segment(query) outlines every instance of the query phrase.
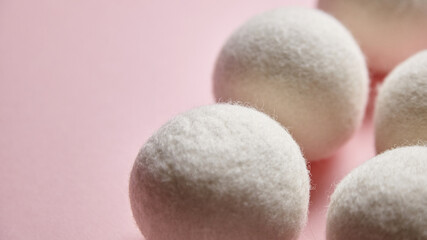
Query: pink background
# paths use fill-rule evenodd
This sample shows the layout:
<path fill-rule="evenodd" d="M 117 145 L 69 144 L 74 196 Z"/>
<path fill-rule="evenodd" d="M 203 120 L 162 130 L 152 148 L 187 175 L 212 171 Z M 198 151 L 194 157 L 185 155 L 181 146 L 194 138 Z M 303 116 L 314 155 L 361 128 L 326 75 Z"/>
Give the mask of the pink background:
<path fill-rule="evenodd" d="M 0 0 L 0 235 L 0 239 L 15 240 L 42 239 L 143 240 L 133 220 L 128 199 L 128 177 L 134 159 L 140 147 L 151 134 L 171 117 L 188 109 L 213 102 L 211 90 L 211 74 L 217 53 L 231 31 L 252 15 L 275 7 L 295 4 L 314 7 L 314 1 L 234 0 L 197 1 L 193 0 L 170 1 L 164 0 L 139 1 L 135 0 L 112 1 L 78 0 L 70 1 L 60 0 Z M 325 218 L 329 195 L 338 181 L 354 167 L 374 155 L 372 128 L 369 120 L 351 141 L 333 158 L 311 164 L 313 186 L 309 222 L 300 239 L 324 240 Z"/>

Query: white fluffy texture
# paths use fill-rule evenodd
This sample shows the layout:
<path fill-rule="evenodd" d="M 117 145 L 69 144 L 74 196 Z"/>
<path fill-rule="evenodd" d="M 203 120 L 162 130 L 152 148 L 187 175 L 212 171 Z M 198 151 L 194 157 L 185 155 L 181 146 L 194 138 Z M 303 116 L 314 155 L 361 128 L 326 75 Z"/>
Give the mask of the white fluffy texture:
<path fill-rule="evenodd" d="M 347 26 L 351 31 L 360 44 L 362 49 L 367 57 L 369 67 L 375 72 L 386 74 L 401 62 L 422 49 L 427 49 L 427 0 L 319 0 L 319 8 L 328 12 L 335 16 Z"/>
<path fill-rule="evenodd" d="M 398 66 L 385 80 L 379 91 L 376 104 L 375 117 L 374 115 L 375 124 L 376 146 L 377 152 L 382 152 L 386 150 L 397 146 L 412 145 L 418 144 L 419 145 L 427 143 L 427 51 L 423 51 L 410 58 Z"/>
<path fill-rule="evenodd" d="M 283 8 L 264 13 L 251 19 L 236 31 L 225 44 L 218 58 L 214 74 L 214 91 L 217 101 L 238 101 L 247 103 L 275 117 L 282 125 L 286 127 L 301 147 L 304 154 L 308 160 L 318 160 L 329 156 L 345 142 L 349 139 L 362 120 L 368 93 L 368 77 L 364 59 L 358 46 L 350 34 L 338 21 L 326 14 L 315 9 L 295 8 Z"/>
<path fill-rule="evenodd" d="M 423 240 L 427 239 L 427 147 L 414 146 L 394 149 L 386 152 L 373 158 L 354 170 L 340 182 L 332 196 L 327 218 L 327 240 Z"/>
<path fill-rule="evenodd" d="M 133 214 L 142 233 L 149 240 L 262 240 L 266 239 L 275 240 L 296 239 L 306 220 L 308 207 L 310 183 L 305 161 L 297 144 L 281 125 L 266 115 L 253 109 L 235 105 L 219 104 L 198 108 L 177 116 L 157 131 L 143 147 L 136 160 L 131 174 L 130 185 L 130 197 Z"/>

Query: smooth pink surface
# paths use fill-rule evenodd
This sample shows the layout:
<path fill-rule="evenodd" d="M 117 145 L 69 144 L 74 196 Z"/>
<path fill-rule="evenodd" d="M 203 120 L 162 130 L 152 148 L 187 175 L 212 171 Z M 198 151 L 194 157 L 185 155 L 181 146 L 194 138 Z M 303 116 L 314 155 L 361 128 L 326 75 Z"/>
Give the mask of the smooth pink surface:
<path fill-rule="evenodd" d="M 224 41 L 234 29 L 252 15 L 275 7 L 293 4 L 315 6 L 312 0 L 277 1 L 229 0 L 203 1 L 190 0 L 176 1 L 158 0 L 146 1 L 128 0 L 122 1 L 66 0 L 0 0 L 0 234 L 0 239 L 15 240 L 42 239 L 143 240 L 133 220 L 128 199 L 128 182 L 129 172 L 139 148 L 152 133 L 172 116 L 196 106 L 212 103 L 211 74 L 216 56 Z M 356 135 L 334 158 L 311 164 L 313 186 L 309 224 L 300 239 L 324 240 L 325 218 L 329 195 L 338 181 L 354 167 L 373 156 L 373 136 L 371 124 L 367 124 Z"/>

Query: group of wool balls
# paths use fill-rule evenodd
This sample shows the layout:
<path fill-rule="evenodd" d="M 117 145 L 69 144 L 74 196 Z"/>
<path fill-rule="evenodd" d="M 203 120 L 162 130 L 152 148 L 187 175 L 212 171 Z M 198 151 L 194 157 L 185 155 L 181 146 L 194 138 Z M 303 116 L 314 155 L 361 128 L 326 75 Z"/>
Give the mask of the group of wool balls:
<path fill-rule="evenodd" d="M 135 161 L 131 174 L 129 187 L 131 207 L 136 223 L 147 240 L 284 240 L 297 239 L 307 220 L 310 185 L 309 172 L 305 163 L 327 158 L 349 140 L 363 121 L 369 90 L 369 68 L 374 71 L 390 71 L 379 91 L 374 118 L 377 155 L 354 170 L 339 183 L 332 195 L 327 217 L 326 236 L 328 240 L 427 239 L 427 146 L 427 101 L 427 51 L 422 51 L 405 60 L 409 56 L 427 46 L 427 31 L 423 31 L 427 20 L 427 1 L 419 0 L 320 0 L 319 7 L 329 12 L 343 22 L 320 10 L 294 7 L 277 9 L 253 17 L 236 30 L 223 46 L 214 69 L 213 86 L 217 104 L 200 107 L 178 115 L 164 125 L 144 144 Z M 404 17 L 402 21 L 396 20 L 397 16 Z M 395 27 L 404 31 L 391 31 Z"/>

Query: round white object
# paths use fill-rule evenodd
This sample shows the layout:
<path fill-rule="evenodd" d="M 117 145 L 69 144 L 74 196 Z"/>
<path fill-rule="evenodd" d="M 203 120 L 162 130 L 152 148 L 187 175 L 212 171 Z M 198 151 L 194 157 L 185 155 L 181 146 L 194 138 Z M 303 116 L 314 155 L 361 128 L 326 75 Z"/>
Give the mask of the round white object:
<path fill-rule="evenodd" d="M 398 64 L 417 52 L 423 49 L 427 49 L 427 0 L 319 0 L 318 7 L 330 13 L 342 22 L 345 26 L 349 28 L 359 43 L 368 60 L 369 67 L 375 72 L 381 74 L 385 74 L 392 70 Z"/>
<path fill-rule="evenodd" d="M 130 180 L 130 198 L 133 214 L 137 224 L 147 240 L 262 240 L 266 239 L 277 240 L 296 239 L 306 221 L 308 208 L 310 181 L 305 161 L 297 144 L 281 125 L 266 115 L 251 108 L 226 104 L 218 104 L 198 108 L 177 116 L 162 127 L 147 141 L 139 153 L 134 164 Z"/>
<path fill-rule="evenodd" d="M 273 10 L 254 17 L 234 32 L 223 47 L 218 57 L 213 77 L 215 98 L 219 102 L 236 101 L 248 104 L 276 118 L 292 135 L 300 146 L 305 156 L 309 161 L 322 159 L 331 155 L 350 138 L 361 122 L 368 96 L 368 75 L 363 55 L 349 32 L 334 18 L 318 10 L 292 7 Z"/>
<path fill-rule="evenodd" d="M 427 147 L 412 146 L 393 149 L 375 157 L 354 170 L 339 183 L 332 195 L 327 217 L 327 240 L 380 240 L 427 239 Z"/>
<path fill-rule="evenodd" d="M 379 91 L 377 99 L 374 118 L 375 126 L 376 148 L 379 153 L 397 146 L 414 145 L 425 145 L 427 142 L 427 50 L 413 56 L 395 68 L 385 80 Z"/>

